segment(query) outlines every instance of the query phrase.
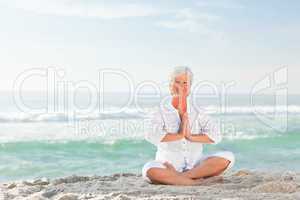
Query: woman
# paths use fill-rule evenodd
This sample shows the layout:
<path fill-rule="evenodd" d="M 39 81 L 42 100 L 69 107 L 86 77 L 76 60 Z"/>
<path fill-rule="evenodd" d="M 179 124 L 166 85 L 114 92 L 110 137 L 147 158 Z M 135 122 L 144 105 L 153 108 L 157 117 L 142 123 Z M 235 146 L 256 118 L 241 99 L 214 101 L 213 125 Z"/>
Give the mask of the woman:
<path fill-rule="evenodd" d="M 142 171 L 143 178 L 150 183 L 176 185 L 196 185 L 203 184 L 207 178 L 217 176 L 223 173 L 232 167 L 234 163 L 234 154 L 228 151 L 219 152 L 205 157 L 202 153 L 203 144 L 215 144 L 221 141 L 221 137 L 219 127 L 206 115 L 196 110 L 191 101 L 189 95 L 193 77 L 191 70 L 186 67 L 177 67 L 172 74 L 170 85 L 170 90 L 172 97 L 171 101 L 165 106 L 160 106 L 159 112 L 155 112 L 151 119 L 151 128 L 147 134 L 146 139 L 157 147 L 156 159 L 145 164 Z"/>

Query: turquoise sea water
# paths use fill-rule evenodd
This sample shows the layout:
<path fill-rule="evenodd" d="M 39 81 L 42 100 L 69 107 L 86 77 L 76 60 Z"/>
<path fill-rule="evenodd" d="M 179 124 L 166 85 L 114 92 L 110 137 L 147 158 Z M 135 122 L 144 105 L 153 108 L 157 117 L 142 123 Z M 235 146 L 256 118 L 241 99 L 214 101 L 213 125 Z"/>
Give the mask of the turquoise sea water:
<path fill-rule="evenodd" d="M 58 177 L 75 174 L 86 175 L 106 175 L 125 172 L 141 173 L 141 169 L 144 163 L 154 158 L 155 152 L 155 147 L 143 139 L 145 131 L 142 125 L 146 117 L 145 113 L 141 113 L 132 108 L 125 112 L 114 114 L 93 115 L 86 117 L 82 124 L 78 118 L 77 123 L 70 125 L 61 114 L 33 115 L 26 115 L 16 112 L 13 105 L 6 105 L 0 117 L 0 182 L 9 180 L 28 179 L 39 177 Z M 299 97 L 294 97 L 293 102 L 290 106 L 288 116 L 284 115 L 284 109 L 276 117 L 275 123 L 283 123 L 284 130 L 278 130 L 252 113 L 250 107 L 239 98 L 235 99 L 234 105 L 229 106 L 229 113 L 211 113 L 213 118 L 222 120 L 225 125 L 223 142 L 216 145 L 205 145 L 203 153 L 209 153 L 221 150 L 232 150 L 236 156 L 236 164 L 233 169 L 246 168 L 256 170 L 263 170 L 284 171 L 289 170 L 300 171 L 300 115 L 298 101 Z M 264 117 L 272 116 L 269 105 L 263 105 Z M 154 103 L 148 103 L 146 109 L 152 110 Z"/>
<path fill-rule="evenodd" d="M 105 144 L 98 142 L 77 141 L 60 143 L 38 142 L 27 142 L 9 143 L 1 146 L 1 166 L 0 171 L 1 177 L 1 181 L 39 177 L 53 177 L 64 176 L 73 174 L 90 175 L 96 174 L 100 175 L 125 172 L 141 173 L 141 168 L 146 161 L 153 159 L 155 152 L 155 148 L 144 140 L 121 140 L 111 144 Z M 224 141 L 218 146 L 207 146 L 204 152 L 208 153 L 224 149 L 229 149 L 235 153 L 237 162 L 233 169 L 238 169 L 242 168 L 267 171 L 268 170 L 280 171 L 285 170 L 299 170 L 300 162 L 299 156 L 300 154 L 300 134 L 290 133 L 283 136 L 278 136 L 267 138 L 259 138 L 251 140 L 244 140 Z"/>

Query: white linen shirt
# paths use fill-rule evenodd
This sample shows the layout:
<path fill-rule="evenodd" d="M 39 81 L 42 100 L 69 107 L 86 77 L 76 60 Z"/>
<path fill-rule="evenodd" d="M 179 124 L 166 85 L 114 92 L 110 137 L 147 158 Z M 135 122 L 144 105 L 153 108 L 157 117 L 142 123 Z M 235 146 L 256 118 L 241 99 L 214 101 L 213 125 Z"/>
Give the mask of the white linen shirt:
<path fill-rule="evenodd" d="M 168 161 L 170 163 L 175 167 L 177 171 L 181 171 L 195 167 L 196 162 L 200 160 L 202 156 L 203 144 L 199 142 L 192 142 L 184 138 L 183 139 L 169 142 L 160 142 L 167 133 L 173 134 L 177 134 L 180 128 L 181 119 L 177 110 L 172 105 L 171 101 L 167 101 L 169 102 L 164 106 L 161 105 L 150 117 L 150 126 L 146 133 L 145 139 L 156 146 L 157 148 L 156 156 L 155 160 L 164 162 Z M 191 99 L 189 96 L 187 99 L 187 111 L 189 118 L 189 124 L 191 128 L 191 134 L 206 134 L 210 139 L 214 141 L 214 144 L 219 143 L 221 140 L 220 127 L 215 123 L 214 123 L 210 117 L 204 113 L 196 110 L 194 106 L 191 106 Z"/>

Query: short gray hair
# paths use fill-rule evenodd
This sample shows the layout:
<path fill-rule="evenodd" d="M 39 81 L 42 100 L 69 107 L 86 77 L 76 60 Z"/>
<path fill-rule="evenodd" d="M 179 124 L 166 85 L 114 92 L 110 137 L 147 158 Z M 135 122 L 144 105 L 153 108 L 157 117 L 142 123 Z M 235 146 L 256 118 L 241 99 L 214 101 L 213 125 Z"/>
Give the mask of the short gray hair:
<path fill-rule="evenodd" d="M 174 82 L 174 81 L 176 77 L 177 76 L 181 74 L 186 73 L 189 75 L 190 79 L 190 84 L 192 84 L 193 78 L 193 73 L 189 67 L 185 66 L 178 66 L 174 68 L 172 74 L 171 72 L 170 83 Z"/>

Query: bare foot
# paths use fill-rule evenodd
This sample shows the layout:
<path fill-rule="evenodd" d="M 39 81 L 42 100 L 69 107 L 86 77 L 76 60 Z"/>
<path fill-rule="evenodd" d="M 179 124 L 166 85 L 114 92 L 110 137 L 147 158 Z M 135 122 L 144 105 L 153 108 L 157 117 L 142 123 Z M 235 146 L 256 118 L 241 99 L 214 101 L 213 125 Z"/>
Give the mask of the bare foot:
<path fill-rule="evenodd" d="M 166 166 L 166 168 L 173 172 L 178 174 L 177 170 L 175 168 L 172 164 L 168 162 L 167 162 L 162 163 Z"/>

